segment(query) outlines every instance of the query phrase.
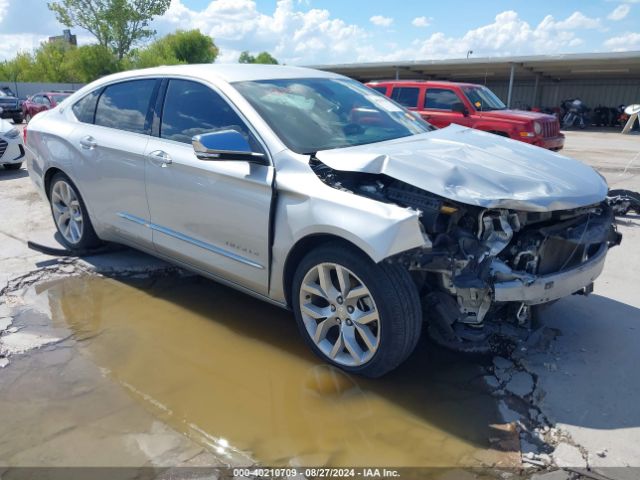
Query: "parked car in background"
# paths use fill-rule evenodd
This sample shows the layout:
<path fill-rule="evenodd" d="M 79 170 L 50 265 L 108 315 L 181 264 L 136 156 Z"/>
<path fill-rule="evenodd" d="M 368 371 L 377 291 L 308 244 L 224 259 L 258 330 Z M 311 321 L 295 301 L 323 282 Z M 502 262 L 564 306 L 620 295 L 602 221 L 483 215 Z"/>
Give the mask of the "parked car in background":
<path fill-rule="evenodd" d="M 5 119 L 12 119 L 16 123 L 22 123 L 23 119 L 23 112 L 21 106 L 21 102 L 15 94 L 7 87 L 2 87 L 0 90 L 0 108 L 2 111 L 0 114 L 0 118 Z"/>
<path fill-rule="evenodd" d="M 294 312 L 302 336 L 318 356 L 346 371 L 376 377 L 396 368 L 415 349 L 423 327 L 435 341 L 454 349 L 489 353 L 494 346 L 507 344 L 507 333 L 531 322 L 531 307 L 577 293 L 589 293 L 603 266 L 609 248 L 620 243 L 603 176 L 581 162 L 488 133 L 454 125 L 439 130 L 382 95 L 347 77 L 311 69 L 269 65 L 175 65 L 114 74 L 87 85 L 58 107 L 33 117 L 26 136 L 29 175 L 49 205 L 61 239 L 70 250 L 84 251 L 105 241 L 119 242 L 160 257 Z"/>
<path fill-rule="evenodd" d="M 487 87 L 475 84 L 438 81 L 383 81 L 367 83 L 367 86 L 386 95 L 405 107 L 418 113 L 427 121 L 440 129 L 453 123 L 507 137 L 556 151 L 564 147 L 564 136 L 560 131 L 560 125 L 556 117 L 542 113 L 507 109 L 506 105 Z"/>
<path fill-rule="evenodd" d="M 22 105 L 22 110 L 24 118 L 28 123 L 36 114 L 55 107 L 72 93 L 70 92 L 41 92 L 35 94 L 28 98 Z"/>
<path fill-rule="evenodd" d="M 24 160 L 25 154 L 22 137 L 18 129 L 6 120 L 0 118 L 0 165 L 9 170 L 16 170 L 20 168 Z"/>

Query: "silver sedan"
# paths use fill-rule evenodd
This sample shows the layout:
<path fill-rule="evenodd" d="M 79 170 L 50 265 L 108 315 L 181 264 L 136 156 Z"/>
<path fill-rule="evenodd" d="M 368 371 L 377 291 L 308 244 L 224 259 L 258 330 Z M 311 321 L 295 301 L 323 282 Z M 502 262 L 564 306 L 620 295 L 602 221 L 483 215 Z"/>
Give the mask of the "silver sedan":
<path fill-rule="evenodd" d="M 454 125 L 438 130 L 383 95 L 340 75 L 294 67 L 246 65 L 189 65 L 126 72 L 102 78 L 78 91 L 57 107 L 34 118 L 27 131 L 28 167 L 32 179 L 50 204 L 55 223 L 67 247 L 82 253 L 106 240 L 129 245 L 293 311 L 303 337 L 321 358 L 350 372 L 377 377 L 395 368 L 412 353 L 423 328 L 435 342 L 457 350 L 486 351 L 509 342 L 506 332 L 528 327 L 533 307 L 573 293 L 587 293 L 601 271 L 608 248 L 620 242 L 606 198 L 607 184 L 592 168 L 554 153 L 487 133 Z"/>

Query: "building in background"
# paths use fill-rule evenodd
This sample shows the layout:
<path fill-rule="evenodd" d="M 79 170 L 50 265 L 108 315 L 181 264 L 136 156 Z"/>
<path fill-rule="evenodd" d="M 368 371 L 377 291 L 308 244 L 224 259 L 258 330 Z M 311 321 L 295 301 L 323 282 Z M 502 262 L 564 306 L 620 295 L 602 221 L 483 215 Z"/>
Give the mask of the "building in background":
<path fill-rule="evenodd" d="M 50 36 L 48 40 L 49 43 L 58 42 L 64 42 L 70 45 L 77 46 L 77 37 L 75 34 L 71 34 L 71 31 L 68 29 L 64 29 L 62 35 L 56 36 Z"/>

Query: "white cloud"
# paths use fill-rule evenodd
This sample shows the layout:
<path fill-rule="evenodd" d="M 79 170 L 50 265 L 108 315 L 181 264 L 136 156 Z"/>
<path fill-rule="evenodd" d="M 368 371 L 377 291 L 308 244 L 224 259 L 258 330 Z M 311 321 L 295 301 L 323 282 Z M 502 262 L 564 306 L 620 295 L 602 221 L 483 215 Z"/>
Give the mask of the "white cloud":
<path fill-rule="evenodd" d="M 369 18 L 371 23 L 377 26 L 389 27 L 393 22 L 393 18 L 387 17 L 380 15 L 375 15 Z"/>
<path fill-rule="evenodd" d="M 607 39 L 604 43 L 605 47 L 613 51 L 625 51 L 636 50 L 640 49 L 640 33 L 632 32 L 628 32 L 621 35 Z"/>
<path fill-rule="evenodd" d="M 448 36 L 442 32 L 437 32 L 424 39 L 415 40 L 410 48 L 398 50 L 382 59 L 387 60 L 425 58 L 439 58 L 462 57 L 470 50 L 474 50 L 474 56 L 500 56 L 524 54 L 543 54 L 570 50 L 583 44 L 583 40 L 577 36 L 577 30 L 602 28 L 600 20 L 588 17 L 580 12 L 575 12 L 566 18 L 559 20 L 548 14 L 537 26 L 533 26 L 523 19 L 514 11 L 505 11 L 496 15 L 494 22 L 468 31 L 460 37 Z"/>
<path fill-rule="evenodd" d="M 41 42 L 47 39 L 47 37 L 41 35 L 25 33 L 26 34 L 0 34 L 0 60 L 12 58 L 19 52 L 30 52 L 39 46 Z"/>
<path fill-rule="evenodd" d="M 0 0 L 0 22 L 1 24 L 3 20 L 7 13 L 9 5 L 9 0 Z"/>
<path fill-rule="evenodd" d="M 272 15 L 258 11 L 255 0 L 212 0 L 203 11 L 192 10 L 185 6 L 181 0 L 172 0 L 169 10 L 153 24 L 160 34 L 171 32 L 177 28 L 186 29 L 198 28 L 202 32 L 211 35 L 221 50 L 220 62 L 236 62 L 241 50 L 247 50 L 252 52 L 269 51 L 281 62 L 292 64 L 333 63 L 341 61 L 354 61 L 359 58 L 366 58 L 375 51 L 370 45 L 370 35 L 365 29 L 332 16 L 327 9 L 296 10 L 293 0 L 279 0 Z"/>
<path fill-rule="evenodd" d="M 609 19 L 614 21 L 618 21 L 623 19 L 630 13 L 631 7 L 627 4 L 621 4 L 614 9 L 607 17 Z"/>
<path fill-rule="evenodd" d="M 413 26 L 417 27 L 422 28 L 430 26 L 433 19 L 429 17 L 422 16 L 414 18 L 411 22 Z"/>

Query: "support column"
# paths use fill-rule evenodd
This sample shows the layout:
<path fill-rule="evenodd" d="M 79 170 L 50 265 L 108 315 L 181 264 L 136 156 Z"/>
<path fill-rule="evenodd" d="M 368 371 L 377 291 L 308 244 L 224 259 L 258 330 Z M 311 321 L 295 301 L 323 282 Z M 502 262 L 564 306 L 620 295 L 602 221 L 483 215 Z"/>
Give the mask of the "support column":
<path fill-rule="evenodd" d="M 400 79 L 400 75 L 399 68 L 397 67 L 395 67 L 395 80 L 399 80 Z"/>
<path fill-rule="evenodd" d="M 510 76 L 509 83 L 507 101 L 507 108 L 511 108 L 512 92 L 514 80 L 515 70 L 515 64 L 511 64 Z"/>
<path fill-rule="evenodd" d="M 539 86 L 540 74 L 536 74 L 535 79 L 533 94 L 532 102 L 531 107 L 541 106 L 539 105 L 538 104 L 538 88 Z"/>

